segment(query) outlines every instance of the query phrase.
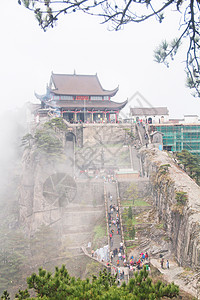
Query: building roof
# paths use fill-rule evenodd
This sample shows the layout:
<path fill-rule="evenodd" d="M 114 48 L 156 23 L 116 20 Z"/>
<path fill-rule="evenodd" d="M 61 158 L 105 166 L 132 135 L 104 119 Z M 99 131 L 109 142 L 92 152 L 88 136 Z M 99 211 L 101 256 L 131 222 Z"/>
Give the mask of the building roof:
<path fill-rule="evenodd" d="M 184 119 L 169 119 L 169 121 L 168 121 L 171 125 L 175 124 L 179 124 L 179 123 L 184 121 Z"/>
<path fill-rule="evenodd" d="M 118 87 L 113 90 L 107 90 L 103 89 L 101 85 L 97 75 L 80 75 L 72 74 L 74 75 L 68 74 L 53 74 L 51 75 L 50 84 L 50 91 L 56 95 L 85 95 L 90 96 L 88 95 L 95 96 L 114 96 L 117 92 L 119 88 Z"/>
<path fill-rule="evenodd" d="M 166 108 L 168 107 L 154 107 L 150 108 L 146 107 L 141 107 L 137 108 L 130 108 L 131 115 L 134 116 L 144 116 L 142 115 L 146 116 L 159 115 L 168 115 L 169 113 L 168 109 Z"/>
<path fill-rule="evenodd" d="M 99 100 L 92 101 L 76 100 L 73 101 L 69 100 L 62 100 L 58 101 L 50 101 L 45 104 L 49 105 L 50 107 L 57 108 L 61 108 L 65 110 L 70 109 L 68 110 L 73 110 L 78 109 L 76 110 L 83 109 L 91 109 L 97 110 L 95 109 L 106 110 L 113 110 L 115 111 L 120 110 L 127 104 L 128 100 L 125 101 L 121 103 L 116 103 L 118 102 L 103 100 L 105 101 Z"/>
<path fill-rule="evenodd" d="M 138 172 L 138 171 L 130 169 L 121 169 L 117 171 L 116 170 L 116 174 L 120 174 L 118 175 L 125 174 L 137 174 Z"/>

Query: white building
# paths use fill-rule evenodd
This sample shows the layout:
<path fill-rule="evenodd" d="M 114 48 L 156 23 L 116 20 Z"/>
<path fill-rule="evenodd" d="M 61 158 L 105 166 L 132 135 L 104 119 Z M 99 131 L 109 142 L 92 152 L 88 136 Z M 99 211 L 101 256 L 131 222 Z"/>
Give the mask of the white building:
<path fill-rule="evenodd" d="M 184 119 L 183 123 L 188 124 L 195 124 L 199 123 L 199 122 L 198 118 L 199 119 L 198 115 L 184 115 Z"/>
<path fill-rule="evenodd" d="M 158 124 L 165 123 L 169 121 L 169 112 L 167 108 L 168 107 L 133 107 L 135 108 L 130 108 L 130 112 L 131 118 L 135 121 L 141 120 L 146 123 L 151 124 Z"/>

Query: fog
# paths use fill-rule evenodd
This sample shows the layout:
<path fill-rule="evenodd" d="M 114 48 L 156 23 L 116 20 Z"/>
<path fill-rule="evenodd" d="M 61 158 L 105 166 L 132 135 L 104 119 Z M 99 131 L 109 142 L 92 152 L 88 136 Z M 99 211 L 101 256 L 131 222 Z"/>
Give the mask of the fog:
<path fill-rule="evenodd" d="M 91 228 L 100 223 L 101 218 L 104 211 L 103 185 L 105 179 L 111 178 L 112 174 L 111 170 L 121 168 L 129 168 L 131 164 L 131 157 L 126 142 L 126 138 L 123 130 L 122 137 L 110 129 L 104 128 L 98 132 L 88 133 L 88 140 L 83 150 L 75 146 L 77 163 L 74 167 L 73 163 L 65 170 L 72 179 L 80 180 L 77 184 L 79 188 L 75 198 L 73 193 L 73 203 L 68 200 L 65 208 L 48 199 L 49 187 L 49 181 L 52 185 L 52 178 L 57 179 L 56 163 L 37 161 L 32 160 L 32 167 L 27 159 L 24 164 L 27 173 L 22 174 L 22 157 L 24 149 L 20 146 L 22 136 L 28 132 L 26 121 L 26 102 L 39 102 L 35 99 L 34 92 L 44 94 L 52 72 L 57 73 L 97 74 L 104 89 L 112 90 L 119 85 L 119 91 L 113 100 L 120 103 L 139 91 L 151 106 L 168 106 L 171 117 L 181 117 L 185 114 L 198 114 L 200 110 L 199 100 L 192 97 L 190 90 L 185 87 L 184 61 L 185 57 L 185 45 L 181 48 L 176 60 L 170 64 L 170 68 L 156 64 L 153 60 L 153 51 L 160 41 L 166 38 L 170 40 L 175 37 L 178 20 L 174 14 L 160 25 L 154 20 L 138 25 L 129 24 L 120 32 L 108 31 L 106 25 L 100 25 L 100 19 L 94 18 L 77 13 L 69 16 L 61 17 L 56 27 L 44 33 L 39 27 L 32 13 L 17 4 L 17 0 L 3 1 L 0 23 L 2 29 L 0 54 L 1 64 L 0 76 L 1 87 L 0 146 L 0 204 L 2 208 L 2 216 L 6 229 L 6 234 L 15 233 L 21 226 L 33 233 L 40 229 L 37 239 L 42 243 L 36 243 L 32 234 L 32 246 L 30 240 L 27 245 L 20 236 L 15 239 L 24 246 L 25 252 L 23 259 L 19 262 L 19 267 L 26 265 L 24 276 L 37 269 L 39 263 L 43 263 L 49 266 L 46 257 L 50 257 L 51 266 L 56 262 L 52 260 L 57 252 L 56 247 L 62 243 L 61 251 L 65 259 L 70 257 L 68 264 L 73 272 L 81 276 L 84 270 L 75 268 L 71 256 L 79 255 L 80 245 L 92 240 Z M 19 188 L 23 189 L 21 193 L 21 212 L 23 223 L 19 223 Z M 115 187 L 108 181 L 107 195 L 111 192 L 116 195 Z M 10 249 L 12 263 L 9 262 L 9 269 L 12 265 L 13 250 L 19 249 L 11 244 Z M 15 209 L 14 222 L 10 222 L 8 215 L 13 213 L 12 209 Z M 52 233 L 49 224 L 57 224 L 56 231 Z M 0 236 L 2 245 L 5 238 L 3 229 Z M 42 223 L 48 224 L 48 229 L 40 228 Z M 131 153 L 137 161 L 137 151 Z M 13 286 L 8 277 L 6 284 Z M 14 205 L 5 212 L 6 207 L 12 204 Z M 25 264 L 25 256 L 31 260 Z M 43 190 L 46 181 L 46 196 Z M 1 283 L 1 289 L 5 288 L 5 283 Z M 83 230 L 81 237 L 76 233 Z M 138 102 L 133 101 L 133 105 L 138 106 Z M 70 162 L 74 159 L 73 152 L 71 157 Z M 52 239 L 45 238 L 52 234 Z M 68 178 L 65 174 L 61 180 Z M 1 254 L 5 252 L 2 246 Z M 117 146 L 119 139 L 122 143 Z M 64 260 L 60 259 L 58 264 Z M 14 275 L 15 269 L 10 277 Z M 25 184 L 26 179 L 29 184 Z M 29 206 L 23 204 L 27 202 Z"/>
<path fill-rule="evenodd" d="M 167 106 L 172 117 L 181 117 L 185 114 L 196 114 L 199 110 L 199 101 L 191 96 L 191 91 L 185 87 L 185 78 L 184 67 L 185 53 L 187 45 L 183 44 L 174 61 L 170 63 L 170 69 L 153 61 L 153 51 L 163 39 L 171 40 L 178 35 L 180 13 L 170 12 L 161 25 L 153 19 L 142 24 L 128 24 L 123 30 L 116 32 L 107 30 L 108 25 L 100 25 L 101 19 L 79 13 L 62 16 L 55 27 L 44 33 L 39 27 L 33 14 L 22 6 L 18 5 L 17 0 L 12 0 L 3 2 L 2 7 L 3 14 L 0 21 L 0 25 L 2 29 L 1 44 L 1 69 L 0 73 L 1 85 L 2 110 L 19 106 L 28 101 L 36 101 L 34 91 L 44 94 L 46 90 L 46 85 L 49 81 L 51 72 L 69 74 L 75 70 L 77 74 L 97 74 L 104 88 L 110 90 L 119 85 L 119 91 L 113 100 L 121 102 L 129 98 L 138 91 L 145 97 L 152 106 Z"/>
<path fill-rule="evenodd" d="M 12 181 L 14 176 L 19 176 L 17 168 L 19 168 L 21 157 L 22 151 L 21 144 L 21 140 L 22 136 L 26 133 L 27 128 L 25 116 L 25 107 L 20 107 L 22 108 L 18 108 L 7 110 L 1 113 L 0 120 L 0 139 L 1 143 L 0 152 L 0 178 L 1 192 L 5 192 L 9 187 Z"/>

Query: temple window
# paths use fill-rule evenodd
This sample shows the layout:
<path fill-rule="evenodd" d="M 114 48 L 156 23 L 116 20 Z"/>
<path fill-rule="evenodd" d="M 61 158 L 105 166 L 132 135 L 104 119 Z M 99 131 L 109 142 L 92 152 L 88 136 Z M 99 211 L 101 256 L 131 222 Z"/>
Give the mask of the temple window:
<path fill-rule="evenodd" d="M 102 96 L 91 96 L 91 100 L 102 100 Z"/>
<path fill-rule="evenodd" d="M 51 100 L 73 100 L 73 96 L 63 95 L 55 95 L 51 97 Z"/>
<path fill-rule="evenodd" d="M 109 100 L 109 96 L 104 96 L 104 100 Z"/>
<path fill-rule="evenodd" d="M 73 96 L 62 95 L 60 98 L 60 100 L 73 100 Z"/>
<path fill-rule="evenodd" d="M 53 95 L 52 100 L 60 100 L 60 96 L 54 96 Z"/>

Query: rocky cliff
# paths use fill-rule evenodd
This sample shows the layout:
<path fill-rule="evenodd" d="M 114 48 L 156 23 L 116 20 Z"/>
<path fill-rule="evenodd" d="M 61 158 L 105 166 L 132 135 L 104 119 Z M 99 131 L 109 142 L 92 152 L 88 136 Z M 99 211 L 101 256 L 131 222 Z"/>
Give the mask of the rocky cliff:
<path fill-rule="evenodd" d="M 20 222 L 28 236 L 34 235 L 37 230 L 43 225 L 54 228 L 57 232 L 58 241 L 61 241 L 65 248 L 72 249 L 80 249 L 80 246 L 89 242 L 93 233 L 93 229 L 98 221 L 100 222 L 104 213 L 103 184 L 103 180 L 95 180 L 95 182 L 89 178 L 85 177 L 77 179 L 75 175 L 74 148 L 74 141 L 66 140 L 66 133 L 64 128 L 60 132 L 55 128 L 44 128 L 42 124 L 39 129 L 35 130 L 34 137 L 24 151 L 22 162 L 22 170 L 21 183 L 19 191 L 20 196 L 19 199 Z"/>
<path fill-rule="evenodd" d="M 196 268 L 199 266 L 200 260 L 200 188 L 182 169 L 178 167 L 166 152 L 162 152 L 157 149 L 151 147 L 147 149 L 142 148 L 140 152 L 143 165 L 143 169 L 145 176 L 149 176 L 151 185 L 154 202 L 157 212 L 157 216 L 158 220 L 164 222 L 164 227 L 168 236 L 171 241 L 174 253 L 178 262 L 182 266 L 186 266 Z"/>

